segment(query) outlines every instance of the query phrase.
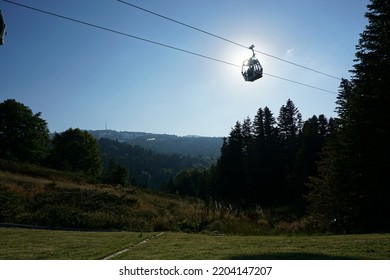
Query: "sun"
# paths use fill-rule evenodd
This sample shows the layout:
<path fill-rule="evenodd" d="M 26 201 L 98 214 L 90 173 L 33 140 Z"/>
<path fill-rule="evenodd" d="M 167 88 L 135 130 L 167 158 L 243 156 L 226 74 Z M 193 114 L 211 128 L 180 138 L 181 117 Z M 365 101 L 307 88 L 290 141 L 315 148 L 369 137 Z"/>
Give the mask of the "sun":
<path fill-rule="evenodd" d="M 243 61 L 244 61 L 252 57 L 252 51 L 249 49 L 245 50 L 247 49 L 241 48 L 237 48 L 235 51 L 231 52 L 232 63 L 240 65 L 242 65 Z"/>

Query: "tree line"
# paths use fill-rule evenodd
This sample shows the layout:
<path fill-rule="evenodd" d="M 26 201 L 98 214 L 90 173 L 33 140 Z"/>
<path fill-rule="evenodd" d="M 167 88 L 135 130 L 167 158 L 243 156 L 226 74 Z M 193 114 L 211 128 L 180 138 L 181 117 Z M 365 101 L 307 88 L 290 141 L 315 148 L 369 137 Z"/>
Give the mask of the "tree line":
<path fill-rule="evenodd" d="M 228 137 L 224 139 L 219 160 L 213 167 L 208 170 L 195 169 L 184 171 L 166 185 L 168 191 L 181 193 L 185 195 L 199 195 L 204 199 L 210 198 L 237 204 L 243 207 L 253 207 L 257 205 L 264 207 L 274 207 L 286 205 L 292 206 L 297 215 L 302 215 L 305 204 L 302 195 L 307 193 L 307 185 L 308 177 L 316 175 L 316 163 L 319 159 L 319 153 L 327 139 L 331 138 L 334 130 L 334 121 L 331 117 L 329 121 L 324 115 L 314 116 L 303 123 L 301 113 L 290 98 L 280 109 L 278 117 L 276 119 L 268 107 L 258 109 L 257 113 L 252 121 L 250 117 L 245 118 L 242 122 L 237 121 L 231 131 Z"/>

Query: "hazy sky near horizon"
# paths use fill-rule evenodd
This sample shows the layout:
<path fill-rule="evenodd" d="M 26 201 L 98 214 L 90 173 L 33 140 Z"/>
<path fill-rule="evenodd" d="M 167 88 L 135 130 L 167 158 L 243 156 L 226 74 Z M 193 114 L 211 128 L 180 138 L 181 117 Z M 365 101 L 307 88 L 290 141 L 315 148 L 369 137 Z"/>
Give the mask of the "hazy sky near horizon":
<path fill-rule="evenodd" d="M 276 118 L 280 108 L 290 98 L 295 104 L 305 120 L 313 115 L 335 116 L 334 110 L 337 95 L 281 80 L 268 75 L 252 83 L 243 81 L 239 68 L 77 23 L 27 9 L 0 0 L 0 7 L 7 25 L 6 45 L 0 46 L 0 103 L 6 99 L 16 99 L 32 109 L 34 113 L 41 112 L 51 131 L 61 132 L 71 127 L 85 129 L 112 129 L 120 131 L 136 131 L 182 135 L 227 136 L 237 120 L 241 121 L 248 116 L 252 119 L 260 107 L 268 106 Z M 369 0 L 331 0 L 327 1 L 307 0 L 256 0 L 252 2 L 232 0 L 128 0 L 128 2 L 212 33 L 246 46 L 255 45 L 255 49 L 338 77 L 349 78 L 355 56 L 355 47 L 367 23 L 364 17 Z M 114 0 L 13 0 L 17 2 L 54 13 L 193 52 L 238 65 L 251 56 L 251 51 L 141 11 Z M 261 54 L 256 54 L 266 73 L 332 91 L 337 93 L 340 81 L 286 63 Z"/>

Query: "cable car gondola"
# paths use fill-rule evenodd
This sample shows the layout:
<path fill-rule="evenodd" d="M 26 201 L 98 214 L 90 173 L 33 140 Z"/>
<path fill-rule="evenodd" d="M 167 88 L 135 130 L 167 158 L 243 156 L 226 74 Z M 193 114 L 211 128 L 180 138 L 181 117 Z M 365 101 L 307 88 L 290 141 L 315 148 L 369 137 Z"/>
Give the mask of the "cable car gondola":
<path fill-rule="evenodd" d="M 245 81 L 248 81 L 252 82 L 262 77 L 263 75 L 263 69 L 259 61 L 255 58 L 254 45 L 250 46 L 249 49 L 251 49 L 253 53 L 252 57 L 244 61 L 242 65 L 242 71 L 241 71 L 243 78 L 244 76 Z"/>
<path fill-rule="evenodd" d="M 6 27 L 5 23 L 1 10 L 0 11 L 0 45 L 3 45 L 4 43 L 5 31 Z"/>

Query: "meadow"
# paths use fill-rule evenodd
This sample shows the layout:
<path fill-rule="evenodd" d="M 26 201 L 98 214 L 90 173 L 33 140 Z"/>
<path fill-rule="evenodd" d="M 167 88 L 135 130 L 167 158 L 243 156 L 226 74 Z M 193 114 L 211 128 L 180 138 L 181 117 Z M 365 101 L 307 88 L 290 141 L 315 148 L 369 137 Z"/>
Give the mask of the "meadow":
<path fill-rule="evenodd" d="M 212 234 L 173 232 L 153 233 L 127 232 L 91 232 L 6 228 L 0 228 L 0 259 L 17 260 L 73 260 L 104 259 L 126 248 L 124 252 L 113 257 L 110 259 L 135 260 L 230 260 L 238 259 L 306 260 L 390 260 L 390 234 L 336 235 L 293 235 L 259 236 L 220 235 Z"/>

